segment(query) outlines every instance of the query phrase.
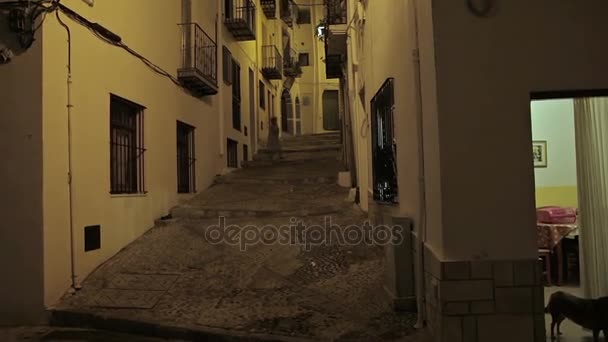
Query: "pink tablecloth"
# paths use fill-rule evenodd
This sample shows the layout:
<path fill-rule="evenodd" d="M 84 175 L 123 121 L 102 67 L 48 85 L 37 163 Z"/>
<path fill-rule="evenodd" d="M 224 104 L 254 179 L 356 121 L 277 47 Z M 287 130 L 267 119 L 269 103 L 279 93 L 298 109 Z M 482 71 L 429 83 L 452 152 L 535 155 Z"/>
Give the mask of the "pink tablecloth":
<path fill-rule="evenodd" d="M 553 249 L 554 247 L 558 245 L 561 240 L 578 229 L 577 224 L 553 224 L 537 223 L 537 232 L 538 236 L 537 243 L 539 248 Z"/>

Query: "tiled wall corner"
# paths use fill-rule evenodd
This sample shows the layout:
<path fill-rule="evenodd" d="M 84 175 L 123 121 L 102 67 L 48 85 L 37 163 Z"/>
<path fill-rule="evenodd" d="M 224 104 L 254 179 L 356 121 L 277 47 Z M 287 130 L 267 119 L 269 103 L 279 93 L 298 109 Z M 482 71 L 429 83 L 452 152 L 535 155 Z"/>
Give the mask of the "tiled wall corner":
<path fill-rule="evenodd" d="M 543 308 L 544 304 L 544 294 L 540 279 L 540 271 L 537 260 L 469 261 L 439 261 L 429 248 L 424 249 L 427 320 L 427 324 L 434 333 L 437 340 L 443 342 L 500 342 L 504 341 L 533 342 L 544 341 L 545 336 Z"/>

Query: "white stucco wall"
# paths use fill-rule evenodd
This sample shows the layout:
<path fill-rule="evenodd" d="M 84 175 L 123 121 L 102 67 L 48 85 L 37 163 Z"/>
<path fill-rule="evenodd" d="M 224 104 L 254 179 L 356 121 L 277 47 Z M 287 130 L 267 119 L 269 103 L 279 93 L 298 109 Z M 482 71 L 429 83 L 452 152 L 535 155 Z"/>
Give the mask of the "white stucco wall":
<path fill-rule="evenodd" d="M 604 24 L 608 3 L 597 0 L 569 2 L 513 0 L 500 2 L 495 12 L 489 18 L 479 18 L 472 15 L 464 2 L 448 0 L 433 0 L 433 8 L 438 94 L 438 130 L 440 154 L 441 211 L 429 211 L 430 216 L 441 216 L 443 258 L 465 260 L 484 258 L 493 259 L 536 259 L 536 243 L 534 193 L 534 170 L 530 161 L 531 127 L 530 92 L 549 91 L 591 89 L 608 89 L 607 69 L 608 47 L 602 44 L 608 31 Z"/>

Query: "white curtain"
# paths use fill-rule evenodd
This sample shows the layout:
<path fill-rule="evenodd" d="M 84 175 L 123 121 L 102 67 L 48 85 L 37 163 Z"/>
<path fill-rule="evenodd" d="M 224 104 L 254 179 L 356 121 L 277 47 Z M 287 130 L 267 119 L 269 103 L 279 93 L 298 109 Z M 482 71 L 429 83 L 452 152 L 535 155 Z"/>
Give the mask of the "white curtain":
<path fill-rule="evenodd" d="M 576 143 L 578 191 L 579 207 L 580 245 L 581 281 L 586 297 L 593 297 L 608 296 L 608 98 L 585 98 L 574 100 Z"/>

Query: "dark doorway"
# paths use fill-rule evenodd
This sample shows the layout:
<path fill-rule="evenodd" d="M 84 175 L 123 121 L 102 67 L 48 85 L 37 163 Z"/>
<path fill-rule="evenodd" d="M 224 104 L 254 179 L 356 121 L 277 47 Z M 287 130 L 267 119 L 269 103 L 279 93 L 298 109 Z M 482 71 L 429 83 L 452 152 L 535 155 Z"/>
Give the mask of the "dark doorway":
<path fill-rule="evenodd" d="M 388 78 L 373 98 L 371 102 L 372 128 L 372 149 L 373 197 L 375 201 L 386 203 L 398 203 L 398 189 L 397 176 L 396 153 L 396 146 L 394 140 L 394 122 L 393 113 L 394 97 L 393 78 Z"/>
<path fill-rule="evenodd" d="M 249 69 L 249 85 L 250 119 L 250 123 L 249 127 L 251 128 L 250 140 L 250 144 L 254 152 L 255 152 L 257 140 L 258 132 L 258 125 L 256 125 L 256 118 L 255 89 L 255 84 L 254 73 L 252 69 Z M 257 89 L 263 93 L 261 94 L 265 93 L 263 89 Z"/>
<path fill-rule="evenodd" d="M 298 97 L 296 97 L 295 104 L 295 134 L 297 135 L 301 135 L 302 133 L 302 127 L 301 110 L 301 106 L 300 101 Z"/>
<path fill-rule="evenodd" d="M 323 94 L 323 128 L 326 130 L 340 130 L 339 109 L 339 90 L 326 90 Z"/>
<path fill-rule="evenodd" d="M 231 139 L 227 139 L 227 167 L 230 168 L 238 168 L 238 142 Z"/>
<path fill-rule="evenodd" d="M 281 125 L 282 131 L 287 133 L 292 134 L 293 130 L 290 126 L 290 122 L 293 126 L 293 114 L 291 96 L 288 90 L 285 89 L 282 94 L 281 99 Z"/>
<path fill-rule="evenodd" d="M 195 183 L 195 161 L 196 163 L 195 153 L 194 127 L 179 121 L 177 121 L 177 165 L 178 187 L 178 193 L 191 193 L 196 192 Z"/>

